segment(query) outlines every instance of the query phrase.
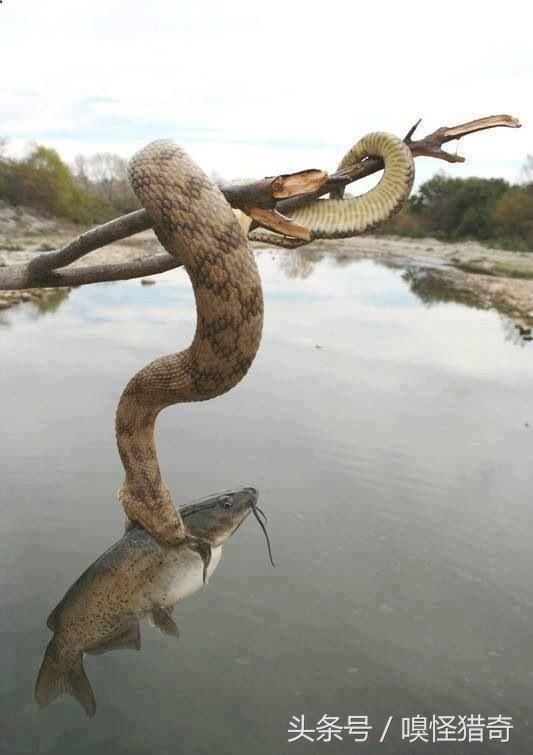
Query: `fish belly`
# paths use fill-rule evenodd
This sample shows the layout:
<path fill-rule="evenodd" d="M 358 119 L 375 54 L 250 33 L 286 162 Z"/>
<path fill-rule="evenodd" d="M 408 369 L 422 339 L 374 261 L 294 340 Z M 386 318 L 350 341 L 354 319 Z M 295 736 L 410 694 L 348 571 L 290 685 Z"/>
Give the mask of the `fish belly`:
<path fill-rule="evenodd" d="M 200 556 L 192 551 L 190 551 L 188 557 L 179 561 L 164 592 L 161 596 L 161 600 L 160 604 L 164 607 L 171 606 L 184 599 L 198 590 L 203 586 L 203 562 Z M 222 546 L 219 546 L 212 549 L 211 560 L 207 571 L 208 579 L 212 575 L 220 562 Z"/>

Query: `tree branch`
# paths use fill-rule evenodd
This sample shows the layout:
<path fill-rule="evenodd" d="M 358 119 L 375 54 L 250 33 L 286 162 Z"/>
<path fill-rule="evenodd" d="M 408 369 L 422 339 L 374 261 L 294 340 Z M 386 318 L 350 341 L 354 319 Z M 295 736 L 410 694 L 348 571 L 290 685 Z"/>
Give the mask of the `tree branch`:
<path fill-rule="evenodd" d="M 453 127 L 442 127 L 423 139 L 413 142 L 411 138 L 419 124 L 420 120 L 414 125 L 405 138 L 414 156 L 427 156 L 451 162 L 464 162 L 465 158 L 455 154 L 448 153 L 441 149 L 443 144 L 453 140 L 457 140 L 467 135 L 480 131 L 496 127 L 521 128 L 518 119 L 508 115 L 496 115 L 475 120 Z"/>
<path fill-rule="evenodd" d="M 58 250 L 41 254 L 32 259 L 27 266 L 29 278 L 35 281 L 39 280 L 46 272 L 67 266 L 89 253 L 114 242 L 148 229 L 153 226 L 146 210 L 142 209 L 122 216 L 90 230 L 82 234 Z"/>
<path fill-rule="evenodd" d="M 142 277 L 157 274 L 181 266 L 181 261 L 167 253 L 161 253 L 149 257 L 117 263 L 74 266 L 59 270 L 43 272 L 37 280 L 29 274 L 29 265 L 14 265 L 0 268 L 0 290 L 18 290 L 32 288 L 67 287 L 110 281 L 123 280 Z"/>
<path fill-rule="evenodd" d="M 152 227 L 151 220 L 145 210 L 138 210 L 90 230 L 84 233 L 58 250 L 36 256 L 25 266 L 8 266 L 0 269 L 0 290 L 18 289 L 36 287 L 69 286 L 139 277 L 161 272 L 180 266 L 179 260 L 166 253 L 123 263 L 90 265 L 61 269 L 92 251 Z M 231 183 L 219 187 L 232 207 L 243 211 L 254 219 L 249 230 L 261 225 L 305 241 L 305 230 L 293 223 L 284 214 L 304 204 L 314 201 L 340 185 L 346 185 L 383 169 L 383 162 L 377 158 L 366 158 L 361 162 L 330 175 L 323 171 L 311 170 L 271 177 L 248 183 Z M 463 162 L 464 158 L 444 151 L 441 145 L 478 131 L 498 127 L 519 128 L 521 123 L 509 114 L 485 117 L 452 127 L 442 127 L 420 140 L 412 140 L 420 119 L 409 131 L 404 139 L 414 157 L 426 156 L 451 162 Z"/>
<path fill-rule="evenodd" d="M 59 249 L 36 256 L 24 267 L 18 267 L 16 273 L 7 275 L 5 271 L 0 272 L 0 290 L 29 287 L 40 287 L 54 285 L 68 285 L 59 282 L 53 283 L 51 272 L 71 264 L 90 252 L 153 227 L 147 211 L 142 209 L 115 219 L 82 234 Z M 325 171 L 307 170 L 296 173 L 269 177 L 250 183 L 230 184 L 221 188 L 231 206 L 259 220 L 265 225 L 278 232 L 293 234 L 296 238 L 307 239 L 308 231 L 286 218 L 275 209 L 278 201 L 287 197 L 307 195 L 314 192 L 331 179 Z M 115 264 L 108 266 L 101 265 L 78 268 L 73 277 L 85 283 L 119 279 L 119 270 L 123 269 L 126 277 L 136 277 L 129 271 L 139 267 L 142 262 L 147 263 L 137 275 L 148 275 L 152 265 L 146 260 L 136 262 L 136 266 Z M 175 259 L 168 256 L 166 270 L 180 265 Z M 335 186 L 348 184 L 347 179 L 341 177 L 332 181 Z M 162 272 L 159 268 L 163 263 L 163 255 L 157 255 L 157 272 Z M 111 278 L 93 279 L 95 270 L 101 275 L 107 276 L 107 270 Z M 80 274 L 80 269 L 84 269 L 84 275 Z"/>
<path fill-rule="evenodd" d="M 521 128 L 518 119 L 508 115 L 498 115 L 485 117 L 452 127 L 442 127 L 416 142 L 411 139 L 420 122 L 421 118 L 411 127 L 404 139 L 414 157 L 426 156 L 451 162 L 464 162 L 465 158 L 446 152 L 442 148 L 443 144 L 478 131 L 498 127 Z M 348 179 L 347 183 L 362 179 L 383 169 L 383 161 L 378 158 L 367 158 L 362 161 L 334 174 L 330 178 L 336 179 L 342 177 Z M 326 184 L 314 196 L 302 198 L 298 197 L 280 202 L 277 206 L 278 211 L 285 213 L 316 199 L 330 191 L 335 186 Z"/>

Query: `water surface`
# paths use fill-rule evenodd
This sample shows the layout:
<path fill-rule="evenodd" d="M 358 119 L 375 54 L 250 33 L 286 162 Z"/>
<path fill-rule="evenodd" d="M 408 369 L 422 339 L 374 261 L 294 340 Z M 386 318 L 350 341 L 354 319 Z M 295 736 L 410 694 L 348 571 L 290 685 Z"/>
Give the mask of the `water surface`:
<path fill-rule="evenodd" d="M 113 496 L 122 479 L 114 441 L 112 416 L 122 388 L 134 372 L 152 358 L 184 347 L 193 336 L 195 320 L 191 288 L 183 271 L 170 271 L 149 288 L 136 281 L 78 288 L 46 313 L 27 306 L 3 313 L 0 327 L 2 424 L 0 460 L 3 505 L 0 560 L 2 654 L 1 667 L 0 752 L 261 755 L 309 753 L 530 753 L 532 740 L 533 644 L 532 535 L 533 347 L 512 337 L 514 329 L 497 315 L 455 303 L 422 303 L 402 278 L 402 271 L 327 256 L 314 262 L 304 255 L 263 252 L 259 258 L 266 296 L 265 329 L 260 352 L 247 378 L 229 394 L 207 403 L 173 407 L 160 416 L 157 445 L 164 474 L 178 504 L 239 484 L 257 485 L 268 519 L 278 569 L 268 564 L 261 532 L 249 519 L 225 549 L 221 565 L 209 585 L 175 609 L 182 639 L 173 641 L 142 622 L 143 650 L 86 658 L 85 665 L 97 699 L 97 717 L 88 721 L 75 701 L 65 696 L 41 711 L 32 700 L 33 683 L 49 636 L 45 618 L 80 572 L 121 535 L 122 513 Z M 513 716 L 511 743 L 453 744 L 402 741 L 401 717 L 435 715 Z M 346 733 L 333 743 L 287 742 L 289 718 L 304 714 L 309 729 L 323 716 L 368 716 L 371 729 L 367 743 L 356 743 Z M 378 742 L 389 716 L 394 716 L 384 743 Z"/>

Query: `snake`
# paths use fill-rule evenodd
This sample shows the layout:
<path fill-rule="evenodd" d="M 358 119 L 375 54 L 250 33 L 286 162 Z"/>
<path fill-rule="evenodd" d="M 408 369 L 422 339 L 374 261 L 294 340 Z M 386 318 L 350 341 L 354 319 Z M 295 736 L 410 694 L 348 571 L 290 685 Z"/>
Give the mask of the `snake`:
<path fill-rule="evenodd" d="M 115 424 L 118 449 L 125 471 L 125 480 L 117 495 L 129 519 L 141 525 L 160 542 L 174 544 L 185 539 L 186 534 L 182 519 L 173 504 L 170 492 L 162 480 L 154 438 L 156 416 L 165 408 L 176 403 L 209 400 L 230 390 L 245 376 L 253 361 L 261 339 L 263 319 L 263 300 L 261 282 L 255 260 L 231 207 L 218 188 L 191 159 L 180 146 L 171 140 L 157 140 L 134 154 L 128 165 L 128 177 L 134 192 L 152 220 L 157 238 L 169 253 L 181 259 L 193 286 L 197 315 L 196 329 L 191 345 L 179 352 L 157 358 L 134 375 L 125 387 L 118 404 Z"/>
<path fill-rule="evenodd" d="M 117 446 L 126 477 L 117 495 L 129 521 L 138 523 L 160 542 L 174 545 L 188 537 L 183 521 L 163 480 L 158 460 L 154 434 L 156 419 L 162 410 L 174 404 L 209 400 L 225 393 L 238 384 L 247 373 L 259 348 L 263 324 L 263 293 L 258 269 L 248 242 L 246 225 L 231 207 L 218 187 L 173 139 L 153 141 L 136 153 L 128 163 L 128 177 L 134 193 L 150 217 L 156 236 L 167 252 L 181 261 L 192 283 L 197 313 L 196 330 L 191 344 L 183 350 L 157 358 L 138 371 L 127 384 L 118 403 L 115 422 Z M 365 136 L 343 157 L 342 166 L 350 165 L 367 156 L 382 157 L 385 173 L 376 187 L 360 197 L 320 199 L 290 213 L 291 219 L 310 228 L 313 238 L 342 238 L 364 232 L 382 222 L 401 207 L 409 194 L 413 179 L 413 160 L 409 148 L 396 137 L 380 132 Z"/>
<path fill-rule="evenodd" d="M 413 156 L 407 144 L 397 137 L 386 132 L 371 132 L 359 140 L 343 157 L 337 167 L 337 171 L 342 171 L 368 157 L 377 157 L 383 159 L 384 171 L 378 184 L 363 195 L 344 197 L 344 188 L 339 188 L 332 191 L 329 199 L 320 199 L 312 201 L 287 213 L 290 220 L 307 228 L 311 235 L 311 240 L 349 238 L 372 230 L 399 211 L 409 196 L 412 188 L 415 174 Z M 292 247 L 307 243 L 259 229 L 249 233 L 249 239 L 279 246 Z"/>

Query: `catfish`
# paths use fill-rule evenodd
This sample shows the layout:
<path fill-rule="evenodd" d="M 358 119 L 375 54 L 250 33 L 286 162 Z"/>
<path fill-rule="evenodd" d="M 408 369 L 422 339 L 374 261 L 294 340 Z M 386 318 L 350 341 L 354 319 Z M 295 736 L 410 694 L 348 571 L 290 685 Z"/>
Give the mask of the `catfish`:
<path fill-rule="evenodd" d="M 170 636 L 179 637 L 178 628 L 172 617 L 173 606 L 198 590 L 206 583 L 220 562 L 222 547 L 252 511 L 265 533 L 270 559 L 273 564 L 264 514 L 257 505 L 258 494 L 255 488 L 244 487 L 212 495 L 179 508 L 186 528 L 187 539 L 176 545 L 167 545 L 159 542 L 139 525 L 132 525 L 121 538 L 94 562 L 73 584 L 48 618 L 47 626 L 54 634 L 47 647 L 35 686 L 35 700 L 43 708 L 64 692 L 71 695 L 81 704 L 89 718 L 94 715 L 96 708 L 94 695 L 83 665 L 83 653 L 98 654 L 118 649 L 141 649 L 139 620 L 147 616 L 151 624 Z"/>

